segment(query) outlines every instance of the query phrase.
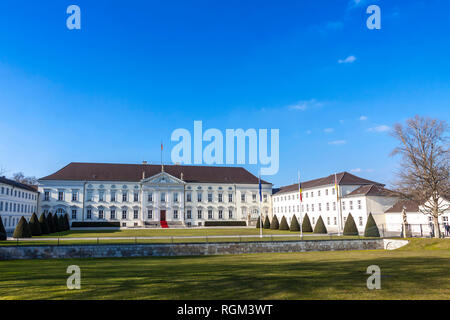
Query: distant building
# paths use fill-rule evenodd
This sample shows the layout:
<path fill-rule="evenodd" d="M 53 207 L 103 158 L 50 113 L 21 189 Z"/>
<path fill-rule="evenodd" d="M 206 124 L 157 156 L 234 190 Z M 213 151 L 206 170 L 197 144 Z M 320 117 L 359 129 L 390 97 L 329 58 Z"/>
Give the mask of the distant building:
<path fill-rule="evenodd" d="M 38 192 L 37 187 L 27 185 L 8 179 L 4 177 L 0 177 L 0 216 L 3 222 L 5 228 L 8 233 L 12 232 L 15 228 L 21 217 L 23 216 L 28 220 L 38 207 Z"/>
<path fill-rule="evenodd" d="M 202 226 L 207 221 L 245 221 L 250 224 L 255 222 L 259 215 L 259 179 L 242 167 L 233 167 L 168 165 L 130 164 L 78 163 L 72 163 L 51 175 L 38 179 L 41 196 L 39 212 L 63 214 L 68 213 L 70 220 L 79 222 L 118 221 L 121 227 L 163 226 L 166 222 L 169 226 Z M 262 214 L 269 215 L 271 208 L 272 184 L 262 180 Z"/>
<path fill-rule="evenodd" d="M 302 202 L 300 203 L 299 185 L 295 184 L 279 188 L 273 195 L 273 214 L 277 216 L 279 220 L 284 215 L 290 223 L 294 213 L 299 220 L 307 213 L 313 227 L 317 223 L 319 216 L 321 216 L 329 232 L 338 232 L 339 229 L 342 230 L 348 215 L 351 213 L 360 232 L 364 231 L 368 216 L 371 212 L 378 224 L 384 223 L 384 212 L 398 201 L 398 198 L 394 192 L 384 188 L 383 184 L 358 177 L 347 172 L 343 172 L 336 175 L 338 190 L 335 189 L 335 176 L 334 174 L 321 178 L 302 182 Z"/>

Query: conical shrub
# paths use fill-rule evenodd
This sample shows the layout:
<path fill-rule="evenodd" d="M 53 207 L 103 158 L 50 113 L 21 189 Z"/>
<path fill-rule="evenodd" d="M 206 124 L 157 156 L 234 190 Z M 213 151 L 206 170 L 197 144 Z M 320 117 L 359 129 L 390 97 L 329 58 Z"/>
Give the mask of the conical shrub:
<path fill-rule="evenodd" d="M 321 216 L 319 216 L 319 218 L 314 228 L 314 233 L 325 234 L 327 234 L 327 230 L 325 225 Z"/>
<path fill-rule="evenodd" d="M 34 212 L 30 218 L 29 225 L 32 236 L 40 236 L 42 233 L 39 221 L 38 220 L 37 216 Z"/>
<path fill-rule="evenodd" d="M 289 230 L 289 226 L 285 217 L 286 216 L 283 216 L 280 223 L 279 228 L 279 230 Z"/>
<path fill-rule="evenodd" d="M 5 229 L 4 227 L 3 220 L 0 216 L 0 241 L 7 240 L 7 234 Z"/>
<path fill-rule="evenodd" d="M 49 234 L 49 228 L 47 220 L 44 213 L 42 213 L 39 219 L 39 221 L 41 229 L 41 234 Z"/>
<path fill-rule="evenodd" d="M 364 237 L 380 237 L 380 235 L 379 230 L 375 221 L 372 215 L 372 213 L 370 213 L 367 220 L 366 227 L 365 225 Z"/>
<path fill-rule="evenodd" d="M 270 218 L 269 220 L 268 214 L 265 218 L 265 220 L 263 226 L 264 229 L 270 229 L 270 224 L 271 226 L 270 222 Z"/>
<path fill-rule="evenodd" d="M 53 224 L 55 232 L 57 232 L 61 231 L 60 229 L 58 216 L 56 212 L 53 216 Z"/>
<path fill-rule="evenodd" d="M 66 213 L 65 215 L 66 225 L 68 232 L 70 229 L 70 223 L 68 214 Z"/>
<path fill-rule="evenodd" d="M 59 231 L 66 231 L 65 220 L 63 216 L 64 215 L 60 215 L 58 218 Z"/>
<path fill-rule="evenodd" d="M 355 222 L 351 214 L 349 214 L 346 220 L 345 227 L 344 225 L 344 230 L 343 234 L 346 236 L 350 236 L 359 235 L 359 233 Z"/>
<path fill-rule="evenodd" d="M 49 212 L 46 218 L 48 224 L 49 230 L 50 233 L 54 233 L 56 232 L 55 229 L 54 223 L 53 216 L 51 212 Z"/>
<path fill-rule="evenodd" d="M 294 214 L 291 221 L 290 227 L 290 231 L 297 232 L 295 231 L 300 231 L 300 226 L 296 217 L 295 214 Z"/>
<path fill-rule="evenodd" d="M 259 229 L 262 227 L 261 220 L 261 219 L 259 216 L 256 224 L 256 228 Z"/>
<path fill-rule="evenodd" d="M 302 227 L 302 231 L 305 232 L 313 232 L 313 231 L 309 218 L 308 214 L 305 214 L 304 219 L 303 217 Z"/>
<path fill-rule="evenodd" d="M 276 215 L 274 215 L 270 224 L 270 229 L 273 230 L 278 230 L 279 228 L 279 222 Z"/>
<path fill-rule="evenodd" d="M 14 231 L 13 236 L 15 238 L 31 238 L 32 236 L 30 228 L 28 223 L 24 217 L 22 216 Z"/>

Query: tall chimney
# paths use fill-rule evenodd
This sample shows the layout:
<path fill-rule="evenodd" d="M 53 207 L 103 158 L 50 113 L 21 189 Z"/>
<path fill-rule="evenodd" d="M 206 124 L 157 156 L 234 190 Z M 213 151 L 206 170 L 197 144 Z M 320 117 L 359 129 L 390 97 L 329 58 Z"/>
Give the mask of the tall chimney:
<path fill-rule="evenodd" d="M 142 174 L 142 179 L 145 179 L 145 171 L 143 171 Z"/>
<path fill-rule="evenodd" d="M 184 178 L 183 173 L 184 172 L 181 172 L 180 177 L 181 180 L 183 180 L 183 176 Z"/>

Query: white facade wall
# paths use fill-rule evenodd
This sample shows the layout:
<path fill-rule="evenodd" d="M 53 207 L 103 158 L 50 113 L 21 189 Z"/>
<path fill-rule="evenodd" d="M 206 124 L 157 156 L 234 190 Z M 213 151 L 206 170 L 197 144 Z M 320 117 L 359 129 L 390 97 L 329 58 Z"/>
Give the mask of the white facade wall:
<path fill-rule="evenodd" d="M 122 227 L 139 227 L 148 224 L 158 225 L 165 215 L 165 221 L 190 226 L 204 225 L 204 221 L 211 221 L 244 220 L 249 221 L 256 220 L 259 214 L 259 186 L 254 184 L 198 183 L 187 183 L 164 172 L 154 176 L 137 182 L 116 181 L 81 181 L 41 180 L 39 189 L 41 193 L 40 212 L 50 212 L 59 214 L 68 213 L 70 221 L 84 222 L 105 221 L 119 221 Z M 271 210 L 271 202 L 272 184 L 262 184 L 263 202 L 261 206 L 262 212 L 268 214 Z"/>
<path fill-rule="evenodd" d="M 4 183 L 0 182 L 0 216 L 2 219 L 3 225 L 8 233 L 13 231 L 22 216 L 28 220 L 31 218 L 32 213 L 37 212 L 38 200 L 38 193 L 27 189 L 24 189 Z"/>

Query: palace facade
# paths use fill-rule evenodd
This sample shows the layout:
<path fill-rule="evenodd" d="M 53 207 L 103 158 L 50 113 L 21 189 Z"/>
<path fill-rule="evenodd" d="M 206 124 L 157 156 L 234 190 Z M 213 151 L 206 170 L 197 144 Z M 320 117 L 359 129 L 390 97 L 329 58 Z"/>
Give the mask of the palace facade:
<path fill-rule="evenodd" d="M 254 223 L 259 216 L 259 179 L 242 167 L 233 167 L 166 165 L 152 165 L 145 163 L 139 164 L 73 163 L 50 175 L 39 179 L 40 203 L 40 212 L 63 214 L 68 213 L 71 222 L 118 221 L 121 227 L 130 227 L 159 226 L 166 224 L 173 227 L 180 226 L 203 226 L 206 221 L 245 221 L 249 224 Z M 261 210 L 263 215 L 268 215 L 271 211 L 272 184 L 261 180 L 262 192 Z"/>

